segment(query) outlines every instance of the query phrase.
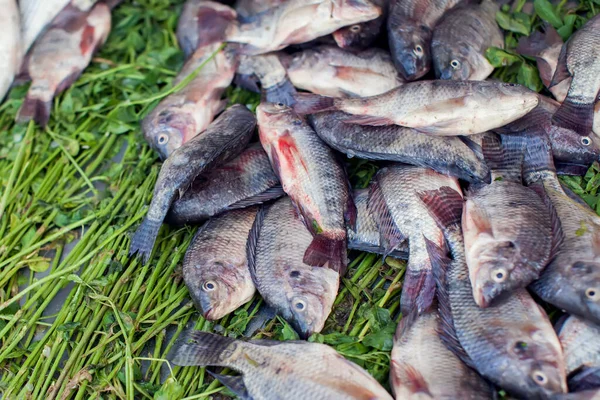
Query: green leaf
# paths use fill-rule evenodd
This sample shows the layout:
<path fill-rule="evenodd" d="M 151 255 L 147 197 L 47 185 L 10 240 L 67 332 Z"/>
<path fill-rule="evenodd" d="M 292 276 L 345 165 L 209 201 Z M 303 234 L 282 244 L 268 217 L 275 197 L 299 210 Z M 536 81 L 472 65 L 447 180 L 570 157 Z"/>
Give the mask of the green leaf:
<path fill-rule="evenodd" d="M 281 336 L 283 341 L 292 340 L 299 340 L 299 336 L 295 330 L 283 319 L 279 317 L 277 317 L 279 321 L 280 321 L 282 325 L 281 332 Z"/>
<path fill-rule="evenodd" d="M 154 400 L 178 400 L 183 398 L 184 393 L 184 389 L 173 377 L 169 377 L 162 386 L 154 395 Z"/>
<path fill-rule="evenodd" d="M 50 266 L 50 262 L 45 259 L 44 260 L 40 260 L 33 262 L 28 263 L 28 265 L 29 269 L 35 272 L 43 272 L 47 270 Z"/>
<path fill-rule="evenodd" d="M 58 331 L 71 331 L 81 325 L 81 322 L 68 322 L 70 323 L 66 323 L 59 326 L 57 328 Z"/>
<path fill-rule="evenodd" d="M 526 62 L 523 62 L 517 76 L 517 82 L 522 85 L 532 90 L 537 92 L 541 91 L 544 87 L 543 83 L 536 68 Z"/>
<path fill-rule="evenodd" d="M 521 13 L 516 13 L 512 15 L 512 16 L 499 10 L 496 15 L 496 20 L 502 29 L 528 36 L 531 30 L 531 23 L 527 14 Z"/>
<path fill-rule="evenodd" d="M 362 355 L 368 353 L 369 351 L 368 347 L 361 343 L 356 342 L 354 343 L 346 343 L 336 346 L 336 350 L 344 355 L 351 356 Z"/>
<path fill-rule="evenodd" d="M 347 343 L 353 343 L 358 342 L 358 338 L 350 336 L 340 333 L 335 332 L 323 336 L 324 342 L 325 343 L 331 345 L 337 345 Z"/>
<path fill-rule="evenodd" d="M 568 39 L 573 33 L 575 21 L 577 20 L 577 15 L 573 14 L 569 14 L 564 17 L 564 25 L 561 27 L 557 29 L 557 31 L 563 40 L 564 41 L 568 40 Z"/>
<path fill-rule="evenodd" d="M 21 242 L 22 247 L 27 247 L 30 243 L 34 238 L 36 234 L 36 230 L 34 226 L 31 226 L 21 238 L 20 242 Z"/>
<path fill-rule="evenodd" d="M 395 333 L 396 325 L 395 323 L 390 323 L 385 327 L 377 332 L 372 333 L 365 336 L 362 342 L 364 345 L 369 346 L 382 351 L 389 351 L 392 349 L 394 333 Z"/>
<path fill-rule="evenodd" d="M 556 12 L 552 4 L 547 0 L 534 0 L 534 7 L 537 14 L 541 19 L 549 23 L 556 29 L 557 29 L 563 26 L 563 23 L 560 17 Z"/>
<path fill-rule="evenodd" d="M 499 48 L 495 47 L 491 47 L 487 49 L 485 54 L 488 61 L 496 68 L 512 65 L 517 62 L 522 62 L 522 58 L 519 56 L 511 53 Z"/>

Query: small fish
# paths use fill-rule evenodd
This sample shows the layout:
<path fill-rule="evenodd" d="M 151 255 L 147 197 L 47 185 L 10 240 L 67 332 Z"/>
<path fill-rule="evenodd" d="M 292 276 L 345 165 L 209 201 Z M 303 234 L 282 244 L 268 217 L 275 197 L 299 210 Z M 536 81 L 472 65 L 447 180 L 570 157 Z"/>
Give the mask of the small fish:
<path fill-rule="evenodd" d="M 212 218 L 197 231 L 185 255 L 183 263 L 183 276 L 185 283 L 196 306 L 201 312 L 204 318 L 210 320 L 217 320 L 232 312 L 252 299 L 255 289 L 249 269 L 246 253 L 247 238 L 255 219 L 258 210 L 255 206 L 244 209 L 231 211 L 220 216 Z"/>
<path fill-rule="evenodd" d="M 187 59 L 190 56 L 199 48 L 218 43 L 220 44 L 225 38 L 225 32 L 229 24 L 236 19 L 237 15 L 233 9 L 223 4 L 212 1 L 196 0 L 187 0 L 184 6 L 178 23 L 176 35 L 180 46 L 184 52 Z"/>
<path fill-rule="evenodd" d="M 575 130 L 581 135 L 589 135 L 592 129 L 594 114 L 594 106 L 600 92 L 600 33 L 600 14 L 591 19 L 581 28 L 575 32 L 563 46 L 560 53 L 557 67 L 550 86 L 551 88 L 568 78 L 572 78 L 568 93 L 560 108 L 553 116 L 553 122 L 557 125 Z"/>
<path fill-rule="evenodd" d="M 393 60 L 398 70 L 407 81 L 414 81 L 425 75 L 431 69 L 431 52 L 430 48 L 433 31 L 440 18 L 449 10 L 461 2 L 461 0 L 391 0 L 387 25 L 389 45 Z"/>
<path fill-rule="evenodd" d="M 403 315 L 408 315 L 414 308 L 420 312 L 428 308 L 435 293 L 435 285 L 431 271 L 431 262 L 426 247 L 426 239 L 442 247 L 444 239 L 442 232 L 431 217 L 416 193 L 423 191 L 432 190 L 449 185 L 460 192 L 460 188 L 456 179 L 438 173 L 426 168 L 402 165 L 398 164 L 383 168 L 376 174 L 369 187 L 368 209 L 377 223 L 380 234 L 380 242 L 387 254 L 396 248 L 399 243 L 408 240 L 409 248 L 409 256 L 400 303 Z"/>
<path fill-rule="evenodd" d="M 474 302 L 465 255 L 460 223 L 463 206 L 462 195 L 447 186 L 435 191 L 421 192 L 420 197 L 444 233 L 452 258 L 448 259 L 445 251 L 428 241 L 427 246 L 433 265 L 442 324 L 440 331 L 443 342 L 465 363 L 476 370 L 485 378 L 510 394 L 520 398 L 533 399 L 543 399 L 553 394 L 566 392 L 566 374 L 561 346 L 546 314 L 531 297 L 525 289 L 519 289 L 487 308 L 481 308 Z"/>
<path fill-rule="evenodd" d="M 130 255 L 138 253 L 143 257 L 144 263 L 148 261 L 161 225 L 171 205 L 178 193 L 181 195 L 191 184 L 196 177 L 213 166 L 226 162 L 239 154 L 245 148 L 254 132 L 256 121 L 255 116 L 243 105 L 233 105 L 219 116 L 202 135 L 197 136 L 178 149 L 163 163 L 155 186 L 152 200 L 147 214 L 132 239 L 130 247 Z"/>
<path fill-rule="evenodd" d="M 491 0 L 485 0 L 478 4 L 472 4 L 460 5 L 448 11 L 435 28 L 433 34 L 431 49 L 435 74 L 438 79 L 471 80 L 484 80 L 493 72 L 494 68 L 485 57 L 485 51 L 492 46 L 500 48 L 504 48 L 504 36 L 496 22 L 496 14 L 500 8 Z"/>
<path fill-rule="evenodd" d="M 332 46 L 321 46 L 293 54 L 284 60 L 290 80 L 297 88 L 310 91 L 314 93 L 326 96 L 343 97 L 362 97 L 380 94 L 403 84 L 403 80 L 399 76 L 388 53 L 380 49 L 371 49 L 355 53 Z"/>
<path fill-rule="evenodd" d="M 407 128 L 394 125 L 378 127 L 345 123 L 353 116 L 340 112 L 325 112 L 309 116 L 309 122 L 318 134 L 328 145 L 350 157 L 356 156 L 363 159 L 393 161 L 430 168 L 438 172 L 459 178 L 471 182 L 489 181 L 490 173 L 486 165 L 469 146 L 470 140 L 456 137 L 437 137 L 425 135 L 412 128 Z"/>
<path fill-rule="evenodd" d="M 373 20 L 353 25 L 339 29 L 333 33 L 333 38 L 339 47 L 345 49 L 367 49 L 375 40 L 380 34 L 385 22 L 388 6 L 388 0 L 372 0 L 372 3 L 380 7 L 382 11 L 381 15 Z"/>
<path fill-rule="evenodd" d="M 451 136 L 477 134 L 503 126 L 524 116 L 538 104 L 538 94 L 520 85 L 515 84 L 487 81 L 463 81 L 435 80 L 427 81 L 410 82 L 380 95 L 362 98 L 335 98 L 309 94 L 298 94 L 294 110 L 300 114 L 310 114 L 323 111 L 338 110 L 354 115 L 355 117 L 345 122 L 377 126 L 394 124 L 413 128 L 432 135 L 443 136 Z"/>
<path fill-rule="evenodd" d="M 106 40 L 111 28 L 111 16 L 110 9 L 105 3 L 98 3 L 90 9 L 80 9 L 73 3 L 64 8 L 54 19 L 44 34 L 36 42 L 32 47 L 27 57 L 27 65 L 23 69 L 32 82 L 26 97 L 17 115 L 16 121 L 21 123 L 34 120 L 43 127 L 49 120 L 53 98 L 66 89 L 77 79 L 90 62 L 93 54 Z"/>
<path fill-rule="evenodd" d="M 440 323 L 436 304 L 421 315 L 415 312 L 403 317 L 398 325 L 391 354 L 390 381 L 395 398 L 405 400 L 436 399 L 464 399 L 477 400 L 494 399 L 494 394 L 492 388 L 478 373 L 468 367 L 442 343 L 438 334 Z"/>
<path fill-rule="evenodd" d="M 21 20 L 22 51 L 25 55 L 38 37 L 52 21 L 72 0 L 19 0 L 18 2 Z M 8 26 L 3 23 L 2 26 Z"/>
<path fill-rule="evenodd" d="M 312 334 L 321 331 L 330 313 L 338 291 L 340 274 L 332 269 L 308 265 L 303 262 L 304 253 L 312 241 L 312 236 L 299 218 L 289 197 L 283 197 L 265 210 L 261 210 L 250 233 L 248 241 L 248 257 L 250 270 L 257 289 L 267 304 L 273 308 L 290 323 L 302 338 L 306 339 Z"/>
<path fill-rule="evenodd" d="M 227 31 L 227 41 L 244 44 L 240 50 L 243 54 L 254 55 L 279 50 L 291 44 L 304 43 L 331 33 L 342 27 L 375 19 L 381 15 L 381 9 L 373 4 L 368 0 L 340 0 L 336 1 L 326 0 L 290 0 L 284 3 L 260 13 L 247 22 L 230 25 Z"/>
<path fill-rule="evenodd" d="M 264 54 L 266 55 L 248 56 L 241 56 L 238 71 L 238 84 L 241 80 L 242 86 L 257 91 L 255 88 L 254 78 L 258 79 L 262 88 L 263 97 L 265 101 L 275 103 L 280 103 L 291 106 L 295 103 L 294 97 L 296 94 L 296 90 L 288 78 L 287 73 L 277 54 Z"/>
<path fill-rule="evenodd" d="M 216 167 L 197 177 L 181 198 L 175 199 L 165 220 L 170 224 L 177 225 L 195 224 L 226 211 L 242 208 L 266 202 L 284 195 L 283 190 L 266 154 L 258 142 L 247 147 L 239 156 L 224 164 Z"/>
<path fill-rule="evenodd" d="M 175 365 L 186 366 L 219 366 L 228 367 L 241 373 L 241 376 L 222 375 L 207 371 L 241 399 L 274 399 L 298 400 L 313 399 L 368 400 L 392 400 L 392 398 L 380 384 L 366 371 L 354 363 L 346 359 L 329 346 L 322 344 L 303 341 L 285 341 L 255 340 L 243 341 L 206 332 L 194 331 L 189 336 L 190 341 L 179 344 L 168 357 Z"/>
<path fill-rule="evenodd" d="M 3 33 L 0 37 L 0 71 L 0 102 L 2 101 L 11 86 L 12 82 L 20 67 L 22 57 L 21 30 L 19 10 L 16 0 L 0 0 L 0 6 L 2 10 L 0 14 L 0 25 L 3 29 Z"/>
<path fill-rule="evenodd" d="M 559 339 L 563 349 L 566 366 L 566 371 L 568 375 L 579 370 L 583 367 L 600 367 L 600 327 L 594 323 L 581 319 L 575 316 L 570 316 L 561 322 L 557 330 Z"/>
<path fill-rule="evenodd" d="M 171 153 L 201 132 L 205 131 L 216 115 L 226 107 L 226 101 L 220 98 L 233 79 L 237 63 L 235 57 L 225 49 L 219 50 L 221 44 L 217 43 L 196 50 L 175 79 L 172 85 L 177 85 L 203 64 L 201 69 L 191 82 L 179 91 L 164 98 L 142 121 L 142 130 L 146 140 L 159 154 L 164 161 Z"/>
<path fill-rule="evenodd" d="M 346 220 L 352 226 L 355 219 L 355 210 L 350 196 L 346 174 L 342 167 L 336 160 L 333 151 L 321 141 L 312 128 L 289 107 L 284 105 L 262 102 L 257 109 L 260 141 L 281 181 L 283 188 L 299 211 L 306 226 L 314 238 L 304 255 L 304 263 L 313 266 L 327 266 L 343 274 L 347 263 L 346 245 L 347 241 Z"/>
<path fill-rule="evenodd" d="M 289 0 L 238 0 L 235 5 L 235 9 L 239 17 L 243 20 L 249 19 L 254 16 L 270 9 L 271 8 L 276 7 L 288 1 Z"/>

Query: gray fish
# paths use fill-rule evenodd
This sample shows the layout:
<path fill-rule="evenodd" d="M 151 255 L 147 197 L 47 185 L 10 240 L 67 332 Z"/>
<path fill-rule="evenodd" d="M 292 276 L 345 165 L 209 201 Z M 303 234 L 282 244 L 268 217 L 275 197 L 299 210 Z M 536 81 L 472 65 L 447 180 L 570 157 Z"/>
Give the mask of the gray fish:
<path fill-rule="evenodd" d="M 309 116 L 309 121 L 319 136 L 329 145 L 336 150 L 344 153 L 349 157 L 358 157 L 364 159 L 393 161 L 430 168 L 438 172 L 459 178 L 471 182 L 489 181 L 489 170 L 485 163 L 468 147 L 469 140 L 456 137 L 437 137 L 425 135 L 411 128 L 407 128 L 394 125 L 377 127 L 345 123 L 353 116 L 340 112 L 326 112 Z"/>
<path fill-rule="evenodd" d="M 302 341 L 281 341 L 259 340 L 244 341 L 205 332 L 195 331 L 188 336 L 193 342 L 184 342 L 174 349 L 168 357 L 174 364 L 184 366 L 219 366 L 228 367 L 241 373 L 241 376 L 221 375 L 209 372 L 242 399 L 256 399 L 273 400 L 277 399 L 298 400 L 313 399 L 368 400 L 392 400 L 392 398 L 380 384 L 367 372 L 357 365 L 343 357 L 327 345 Z"/>
<path fill-rule="evenodd" d="M 409 248 L 409 255 L 407 269 L 404 280 L 401 301 L 402 314 L 406 315 L 416 309 L 420 312 L 428 308 L 435 293 L 435 285 L 431 271 L 431 262 L 426 247 L 426 239 L 442 247 L 443 242 L 443 234 L 418 197 L 417 193 L 428 190 L 432 190 L 447 186 L 460 190 L 457 180 L 426 168 L 411 166 L 397 165 L 380 169 L 370 184 L 368 208 L 376 222 L 381 236 L 380 243 L 387 253 L 395 249 L 399 243 L 408 240 Z"/>
<path fill-rule="evenodd" d="M 379 35 L 384 25 L 386 18 L 388 6 L 388 0 L 372 0 L 372 3 L 380 7 L 382 11 L 382 15 L 370 21 L 364 22 L 339 29 L 333 33 L 333 38 L 339 47 L 345 49 L 366 49 L 372 44 Z"/>
<path fill-rule="evenodd" d="M 331 311 L 339 286 L 339 273 L 331 269 L 308 265 L 303 262 L 304 253 L 312 241 L 312 237 L 299 218 L 288 196 L 277 201 L 266 209 L 260 211 L 248 238 L 248 257 L 250 270 L 257 289 L 267 304 L 273 308 L 292 325 L 301 337 L 306 339 L 313 333 L 321 331 Z"/>
<path fill-rule="evenodd" d="M 295 102 L 294 98 L 296 90 L 288 78 L 286 70 L 279 58 L 277 54 L 264 54 L 266 55 L 248 56 L 241 56 L 238 71 L 237 83 L 242 86 L 256 91 L 254 80 L 257 79 L 260 83 L 264 100 L 268 102 L 277 103 L 281 103 L 290 106 Z"/>
<path fill-rule="evenodd" d="M 9 89 L 20 67 L 22 58 L 21 31 L 19 8 L 16 0 L 1 0 L 0 5 L 3 11 L 0 14 L 0 24 L 3 28 L 3 33 L 0 37 L 0 54 L 3 54 L 0 58 L 0 103 Z"/>
<path fill-rule="evenodd" d="M 258 211 L 257 207 L 250 207 L 245 209 L 231 211 L 220 216 L 212 218 L 197 231 L 185 255 L 183 263 L 183 276 L 185 283 L 196 306 L 207 320 L 217 320 L 232 312 L 252 299 L 255 289 L 249 269 L 246 253 L 247 239 Z"/>
<path fill-rule="evenodd" d="M 560 53 L 557 67 L 550 86 L 551 88 L 568 78 L 572 78 L 568 93 L 560 108 L 553 116 L 553 122 L 557 125 L 572 129 L 582 135 L 589 135 L 592 130 L 594 114 L 594 106 L 600 92 L 600 33 L 600 16 L 598 15 L 591 19 L 581 28 L 575 32 L 563 46 Z"/>
<path fill-rule="evenodd" d="M 434 304 L 431 309 L 420 315 L 414 312 L 403 317 L 398 325 L 391 354 L 390 382 L 396 399 L 409 400 L 434 399 L 444 400 L 465 399 L 475 400 L 494 399 L 494 394 L 492 388 L 478 373 L 468 367 L 442 343 L 439 337 L 438 332 L 440 325 L 437 308 Z"/>
<path fill-rule="evenodd" d="M 460 224 L 463 202 L 461 194 L 446 186 L 436 191 L 422 192 L 420 197 L 443 231 L 453 260 L 446 259 L 446 252 L 429 241 L 427 245 L 432 261 L 436 280 L 442 326 L 440 330 L 445 344 L 467 364 L 479 372 L 482 376 L 510 394 L 521 398 L 534 399 L 543 399 L 553 394 L 566 392 L 566 376 L 561 346 L 546 314 L 535 302 L 525 289 L 519 289 L 487 308 L 480 308 L 474 301 L 469 276 Z"/>
<path fill-rule="evenodd" d="M 380 49 L 371 49 L 359 52 L 352 52 L 340 49 L 334 46 L 321 46 L 293 54 L 284 58 L 288 75 L 293 85 L 300 89 L 307 90 L 317 94 L 336 97 L 362 97 L 380 94 L 403 84 L 403 80 L 399 76 L 388 53 Z"/>
<path fill-rule="evenodd" d="M 491 0 L 485 0 L 478 4 L 472 4 L 460 5 L 447 12 L 434 29 L 431 48 L 435 73 L 438 79 L 471 80 L 484 80 L 493 72 L 494 68 L 485 57 L 485 51 L 491 46 L 504 48 L 504 36 L 496 22 L 496 14 L 500 8 Z"/>
<path fill-rule="evenodd" d="M 178 149 L 163 163 L 155 186 L 152 200 L 147 214 L 132 239 L 130 247 L 130 255 L 137 253 L 143 256 L 144 262 L 148 261 L 161 225 L 173 201 L 187 189 L 196 177 L 213 166 L 223 163 L 238 155 L 245 148 L 254 132 L 256 121 L 255 116 L 243 105 L 233 105 L 220 115 L 203 134 L 197 136 Z"/>
<path fill-rule="evenodd" d="M 268 157 L 258 142 L 249 146 L 238 157 L 199 176 L 195 180 L 182 196 L 174 201 L 166 218 L 168 223 L 176 225 L 195 224 L 226 211 L 263 203 L 279 197 L 285 194 L 274 171 L 271 166 Z"/>
<path fill-rule="evenodd" d="M 347 244 L 346 221 L 352 226 L 355 219 L 355 209 L 350 198 L 346 173 L 337 161 L 333 152 L 318 136 L 311 127 L 290 108 L 284 105 L 262 102 L 257 109 L 260 141 L 270 159 L 271 163 L 281 182 L 284 190 L 289 196 L 299 211 L 304 223 L 314 237 L 313 241 L 306 251 L 304 261 L 307 265 L 327 266 L 343 274 L 347 263 Z"/>
<path fill-rule="evenodd" d="M 558 328 L 558 336 L 562 346 L 564 354 L 566 366 L 566 371 L 568 375 L 584 367 L 600 367 L 600 326 L 588 321 L 586 321 L 575 316 L 568 316 Z"/>
<path fill-rule="evenodd" d="M 436 80 L 426 81 L 410 82 L 380 95 L 362 98 L 335 98 L 309 94 L 298 94 L 294 110 L 302 115 L 331 110 L 343 111 L 355 116 L 345 122 L 376 126 L 385 125 L 397 125 L 414 128 L 426 133 L 439 136 L 454 136 L 480 133 L 503 126 L 524 116 L 538 104 L 538 94 L 520 85 L 507 83 L 484 81 L 461 81 Z"/>
<path fill-rule="evenodd" d="M 461 0 L 391 0 L 387 25 L 389 45 L 394 62 L 398 70 L 407 81 L 413 81 L 422 77 L 431 69 L 431 53 L 430 46 L 434 27 L 446 12 L 461 2 Z"/>

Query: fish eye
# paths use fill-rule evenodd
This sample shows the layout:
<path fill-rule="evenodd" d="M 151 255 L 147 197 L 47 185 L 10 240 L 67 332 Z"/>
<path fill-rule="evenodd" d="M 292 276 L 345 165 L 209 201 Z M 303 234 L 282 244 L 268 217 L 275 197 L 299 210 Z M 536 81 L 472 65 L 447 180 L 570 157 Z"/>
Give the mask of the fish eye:
<path fill-rule="evenodd" d="M 281 109 L 285 107 L 285 104 L 284 104 L 280 102 L 276 103 L 276 108 Z"/>
<path fill-rule="evenodd" d="M 451 60 L 450 64 L 453 69 L 458 69 L 460 66 L 460 62 L 458 60 L 454 59 L 452 60 Z"/>
<path fill-rule="evenodd" d="M 169 141 L 169 137 L 168 135 L 163 133 L 164 134 L 160 134 L 158 138 L 158 144 L 162 145 L 167 143 Z"/>
<path fill-rule="evenodd" d="M 213 281 L 207 281 L 203 283 L 202 288 L 204 291 L 208 292 L 212 291 L 216 289 L 216 283 Z"/>
<path fill-rule="evenodd" d="M 588 146 L 591 145 L 592 142 L 590 137 L 586 136 L 585 136 L 581 138 L 581 142 L 584 146 Z"/>
<path fill-rule="evenodd" d="M 354 25 L 350 27 L 350 31 L 355 33 L 360 31 L 361 29 L 360 25 Z"/>
<path fill-rule="evenodd" d="M 537 371 L 533 371 L 531 376 L 535 383 L 539 385 L 545 385 L 548 381 L 547 375 L 542 372 L 543 371 L 535 370 Z"/>
<path fill-rule="evenodd" d="M 421 45 L 417 44 L 414 49 L 413 51 L 414 53 L 417 57 L 421 57 L 423 54 L 423 47 Z"/>
<path fill-rule="evenodd" d="M 596 300 L 600 299 L 599 291 L 595 288 L 588 288 L 587 290 L 586 288 L 585 294 L 587 298 L 593 301 L 598 301 Z"/>
<path fill-rule="evenodd" d="M 304 311 L 306 308 L 306 303 L 302 300 L 299 299 L 294 302 L 294 306 L 296 310 L 300 311 Z"/>
<path fill-rule="evenodd" d="M 498 268 L 493 270 L 491 274 L 492 278 L 495 282 L 500 283 L 504 282 L 508 277 L 508 272 L 503 268 Z"/>

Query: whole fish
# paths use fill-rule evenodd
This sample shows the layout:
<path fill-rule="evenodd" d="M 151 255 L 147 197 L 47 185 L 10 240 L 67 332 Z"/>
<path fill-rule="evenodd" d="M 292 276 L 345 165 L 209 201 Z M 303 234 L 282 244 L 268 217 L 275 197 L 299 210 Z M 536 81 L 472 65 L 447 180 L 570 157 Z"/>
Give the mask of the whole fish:
<path fill-rule="evenodd" d="M 221 43 L 225 37 L 225 32 L 229 24 L 236 19 L 236 12 L 231 8 L 218 2 L 201 0 L 187 0 L 184 6 L 178 23 L 176 35 L 180 46 L 184 52 L 186 58 L 193 54 L 197 49 L 206 46 L 217 43 Z"/>
<path fill-rule="evenodd" d="M 411 81 L 417 80 L 426 74 L 431 69 L 431 52 L 430 48 L 433 30 L 440 18 L 450 9 L 461 2 L 461 0 L 391 0 L 387 25 L 389 45 L 393 60 L 398 70 L 406 80 Z"/>
<path fill-rule="evenodd" d="M 566 376 L 561 346 L 546 314 L 535 302 L 525 289 L 518 289 L 489 308 L 481 308 L 474 302 L 465 255 L 460 223 L 463 204 L 461 194 L 446 186 L 436 191 L 422 192 L 420 197 L 442 229 L 453 260 L 448 259 L 445 252 L 431 242 L 426 243 L 433 262 L 433 268 L 436 280 L 442 326 L 440 330 L 444 343 L 468 365 L 475 369 L 485 378 L 510 394 L 520 398 L 543 399 L 553 394 L 566 392 Z"/>
<path fill-rule="evenodd" d="M 420 315 L 415 312 L 403 317 L 398 325 L 391 354 L 390 377 L 390 383 L 396 399 L 409 400 L 426 399 L 462 399 L 481 400 L 494 398 L 491 386 L 476 372 L 468 367 L 442 343 L 437 332 L 440 327 L 438 308 L 434 305 L 424 313 Z"/>
<path fill-rule="evenodd" d="M 19 10 L 16 0 L 0 0 L 0 7 L 3 11 L 0 14 L 0 26 L 3 27 L 4 33 L 0 38 L 0 54 L 3 54 L 0 58 L 0 102 L 2 101 L 9 89 L 12 83 L 14 78 L 20 67 L 22 57 L 21 30 Z"/>
<path fill-rule="evenodd" d="M 364 159 L 393 161 L 430 168 L 438 172 L 459 178 L 471 182 L 489 181 L 489 170 L 485 163 L 465 144 L 470 139 L 462 140 L 457 137 L 435 137 L 425 135 L 411 128 L 407 128 L 394 125 L 377 127 L 345 123 L 353 116 L 340 112 L 326 112 L 309 116 L 309 122 L 318 134 L 328 145 L 350 157 L 358 157 Z"/>
<path fill-rule="evenodd" d="M 77 79 L 90 62 L 93 54 L 106 40 L 111 28 L 111 16 L 110 9 L 105 3 L 98 3 L 90 9 L 80 9 L 73 2 L 63 9 L 54 19 L 44 34 L 36 42 L 32 47 L 28 56 L 24 70 L 32 82 L 26 97 L 17 115 L 17 122 L 26 122 L 33 119 L 40 125 L 45 126 L 49 120 L 53 98 L 66 89 Z"/>
<path fill-rule="evenodd" d="M 64 7 L 65 8 L 72 0 L 18 0 L 21 23 L 21 42 L 22 53 L 26 54 L 31 46 L 38 37 Z M 3 10 L 8 9 L 3 6 Z M 8 26 L 3 23 L 2 26 Z"/>
<path fill-rule="evenodd" d="M 179 192 L 180 196 L 191 184 L 196 177 L 211 167 L 225 162 L 238 155 L 245 148 L 254 132 L 256 121 L 255 116 L 243 105 L 233 105 L 220 115 L 203 134 L 197 136 L 175 151 L 162 165 L 154 190 L 153 197 L 146 216 L 133 237 L 130 246 L 130 255 L 138 253 L 143 257 L 144 261 L 148 261 L 161 225 L 171 205 Z"/>
<path fill-rule="evenodd" d="M 258 204 L 280 197 L 285 194 L 274 171 L 271 166 L 268 157 L 259 143 L 251 145 L 238 156 L 230 161 L 209 171 L 197 177 L 191 185 L 182 196 L 174 201 L 166 218 L 168 223 L 176 225 L 195 224 L 226 211 L 242 208 Z"/>
<path fill-rule="evenodd" d="M 379 35 L 385 22 L 388 6 L 388 0 L 372 0 L 372 3 L 380 7 L 382 11 L 381 15 L 373 20 L 353 25 L 339 29 L 333 33 L 333 38 L 339 47 L 345 49 L 364 49 L 369 47 Z"/>
<path fill-rule="evenodd" d="M 370 374 L 354 363 L 346 359 L 329 346 L 322 344 L 303 341 L 280 341 L 258 340 L 244 341 L 205 332 L 195 331 L 188 336 L 193 342 L 185 342 L 176 347 L 168 357 L 174 364 L 184 366 L 219 366 L 228 367 L 241 373 L 241 376 L 221 375 L 209 372 L 242 399 L 275 399 L 302 400 L 306 399 L 383 400 L 393 399 Z"/>
<path fill-rule="evenodd" d="M 464 237 L 466 261 L 475 302 L 481 307 L 488 307 L 492 301 L 504 294 L 526 286 L 539 277 L 540 273 L 550 260 L 553 247 L 558 241 L 560 225 L 546 205 L 533 189 L 523 186 L 521 173 L 522 153 L 520 146 L 503 145 L 496 135 L 484 137 L 483 150 L 486 161 L 492 172 L 492 179 L 490 184 L 471 186 L 466 196 L 462 216 L 462 229 Z"/>
<path fill-rule="evenodd" d="M 252 299 L 255 289 L 249 269 L 246 253 L 247 238 L 255 219 L 258 210 L 255 206 L 244 209 L 231 211 L 220 216 L 212 218 L 198 230 L 186 252 L 183 264 L 183 276 L 185 283 L 196 306 L 201 312 L 204 318 L 210 320 L 217 320 L 232 312 Z"/>
<path fill-rule="evenodd" d="M 321 46 L 293 54 L 284 59 L 289 77 L 294 86 L 300 89 L 307 90 L 320 95 L 339 97 L 362 97 L 380 94 L 403 84 L 403 80 L 399 76 L 388 53 L 380 49 L 371 49 L 356 53 L 330 46 Z"/>
<path fill-rule="evenodd" d="M 271 8 L 276 7 L 288 1 L 289 0 L 238 0 L 235 5 L 235 9 L 239 17 L 243 20 L 248 19 L 267 10 Z"/>
<path fill-rule="evenodd" d="M 345 172 L 336 160 L 332 150 L 322 142 L 312 128 L 289 107 L 284 105 L 262 102 L 257 109 L 260 141 L 281 181 L 283 188 L 299 211 L 306 226 L 314 238 L 304 255 L 304 264 L 316 266 L 327 266 L 343 274 L 347 263 L 346 246 L 347 241 L 346 220 L 352 225 L 355 220 L 355 211 L 350 196 Z"/>
<path fill-rule="evenodd" d="M 572 78 L 567 95 L 558 111 L 553 115 L 553 122 L 557 125 L 573 129 L 582 135 L 589 135 L 592 130 L 594 114 L 594 106 L 600 92 L 600 16 L 597 15 L 591 19 L 581 28 L 575 32 L 563 46 L 560 53 L 556 70 L 551 83 L 551 88 L 568 78 Z"/>
<path fill-rule="evenodd" d="M 471 80 L 484 80 L 493 72 L 494 68 L 485 57 L 485 51 L 492 46 L 500 48 L 504 48 L 504 36 L 496 22 L 496 14 L 499 10 L 498 5 L 492 0 L 484 0 L 479 4 L 460 5 L 447 12 L 434 29 L 431 45 L 431 49 L 435 74 L 438 79 Z"/>
<path fill-rule="evenodd" d="M 568 316 L 560 325 L 557 330 L 559 339 L 563 349 L 566 366 L 566 371 L 568 375 L 584 367 L 600 367 L 600 326 L 588 321 L 586 321 L 575 316 Z"/>
<path fill-rule="evenodd" d="M 379 170 L 370 184 L 369 191 L 368 208 L 376 222 L 379 229 L 381 246 L 386 250 L 386 254 L 395 249 L 399 243 L 408 240 L 409 248 L 409 257 L 402 290 L 401 301 L 401 309 L 404 316 L 416 309 L 420 312 L 428 308 L 435 293 L 435 285 L 431 269 L 431 262 L 426 247 L 426 239 L 442 247 L 444 239 L 442 232 L 431 217 L 418 196 L 419 192 L 447 186 L 460 190 L 457 180 L 433 171 L 427 168 L 401 165 L 393 165 Z"/>
<path fill-rule="evenodd" d="M 312 94 L 298 94 L 294 110 L 301 114 L 309 114 L 322 111 L 337 110 L 353 114 L 354 118 L 346 120 L 346 122 L 377 126 L 394 124 L 418 129 L 420 131 L 434 135 L 443 136 L 469 135 L 483 132 L 503 126 L 524 116 L 538 104 L 538 94 L 520 85 L 487 81 L 461 81 L 435 80 L 411 82 L 379 95 L 362 98 L 341 98 L 325 97 Z"/>
<path fill-rule="evenodd" d="M 321 331 L 331 311 L 339 286 L 339 273 L 331 269 L 308 265 L 303 262 L 304 253 L 312 241 L 312 237 L 299 218 L 289 197 L 283 197 L 265 210 L 261 210 L 251 231 L 248 240 L 248 257 L 251 274 L 257 289 L 267 304 L 277 311 L 280 315 L 290 323 L 302 338 L 306 339 L 313 333 Z"/>
<path fill-rule="evenodd" d="M 164 98 L 142 121 L 142 131 L 147 142 L 158 152 L 162 159 L 166 159 L 171 153 L 201 132 L 205 131 L 216 115 L 226 107 L 226 101 L 220 98 L 233 79 L 237 62 L 232 54 L 225 49 L 219 50 L 221 44 L 217 43 L 198 49 L 185 64 L 182 70 L 174 80 L 173 85 L 179 84 L 198 68 L 203 65 L 201 69 L 191 82 L 180 90 Z"/>
<path fill-rule="evenodd" d="M 342 27 L 374 19 L 381 15 L 381 9 L 373 4 L 368 0 L 290 0 L 257 15 L 248 22 L 230 25 L 226 33 L 227 41 L 244 44 L 240 51 L 245 54 L 252 55 L 265 53 L 281 49 L 291 44 L 303 43 L 331 33 Z"/>
<path fill-rule="evenodd" d="M 257 79 L 260 83 L 262 90 L 264 100 L 268 102 L 285 104 L 290 106 L 294 104 L 295 100 L 296 90 L 288 78 L 286 70 L 279 58 L 277 54 L 264 54 L 266 55 L 248 56 L 241 56 L 238 71 L 238 83 L 241 81 L 243 87 L 258 91 L 254 80 Z"/>

